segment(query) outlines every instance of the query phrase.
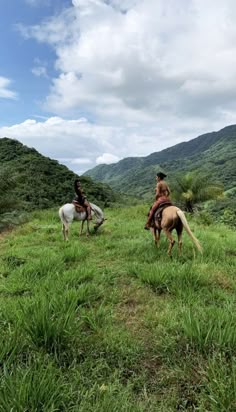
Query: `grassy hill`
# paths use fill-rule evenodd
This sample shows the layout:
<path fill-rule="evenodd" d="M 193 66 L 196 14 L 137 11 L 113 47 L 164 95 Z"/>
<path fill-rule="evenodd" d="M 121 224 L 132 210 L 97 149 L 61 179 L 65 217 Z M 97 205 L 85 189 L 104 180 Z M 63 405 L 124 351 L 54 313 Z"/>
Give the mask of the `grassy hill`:
<path fill-rule="evenodd" d="M 192 245 L 187 235 L 183 235 L 183 256 L 178 259 L 176 246 L 171 261 L 167 256 L 167 242 L 162 234 L 160 249 L 155 248 L 150 234 L 143 230 L 148 206 L 140 206 L 124 209 L 111 209 L 106 212 L 108 219 L 96 236 L 78 238 L 78 223 L 72 225 L 70 243 L 63 242 L 57 210 L 34 212 L 31 221 L 0 239 L 0 326 L 0 412 L 12 411 L 111 412 L 156 412 L 191 411 L 232 412 L 236 411 L 236 370 L 235 251 L 236 233 L 220 225 L 202 226 L 198 221 L 190 220 L 190 225 L 203 247 L 204 253 L 194 258 Z"/>
<path fill-rule="evenodd" d="M 198 170 L 209 173 L 215 180 L 223 183 L 226 191 L 236 187 L 236 124 L 225 128 L 217 132 L 207 133 L 187 142 L 181 143 L 160 152 L 153 153 L 146 157 L 132 158 L 132 157 L 124 159 L 115 164 L 107 165 L 100 165 L 86 172 L 85 174 L 96 180 L 110 184 L 114 189 L 146 198 L 152 193 L 155 182 L 154 178 L 156 173 L 160 169 L 166 172 L 172 181 L 177 173 Z"/>
<path fill-rule="evenodd" d="M 47 208 L 62 204 L 71 201 L 74 195 L 73 185 L 76 175 L 65 166 L 60 164 L 56 161 L 42 155 L 32 148 L 27 147 L 16 140 L 5 138 L 0 138 L 0 173 L 7 174 L 12 180 L 14 198 L 19 200 L 24 208 L 28 210 Z M 96 202 L 101 205 L 107 205 L 116 200 L 116 196 L 112 189 L 107 184 L 95 183 L 88 177 L 81 177 L 82 186 L 89 200 Z M 9 186 L 9 193 L 12 189 Z"/>

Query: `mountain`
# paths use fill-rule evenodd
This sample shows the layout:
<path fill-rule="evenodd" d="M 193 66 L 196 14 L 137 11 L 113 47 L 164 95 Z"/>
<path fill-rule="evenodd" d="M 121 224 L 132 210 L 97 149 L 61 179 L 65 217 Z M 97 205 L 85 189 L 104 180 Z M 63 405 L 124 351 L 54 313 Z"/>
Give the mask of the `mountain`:
<path fill-rule="evenodd" d="M 0 174 L 10 176 L 14 186 L 14 197 L 19 200 L 25 209 L 29 210 L 47 208 L 61 205 L 72 200 L 74 195 L 73 185 L 74 181 L 77 176 L 65 166 L 60 164 L 56 161 L 42 155 L 34 149 L 26 146 L 16 140 L 10 139 L 5 137 L 0 139 Z M 98 183 L 94 183 L 91 178 L 82 176 L 80 181 L 89 201 L 93 201 L 99 205 L 104 206 L 116 201 L 117 197 L 113 190 L 106 184 Z M 12 191 L 12 186 L 8 192 Z"/>
<path fill-rule="evenodd" d="M 161 151 L 153 153 L 145 157 L 130 157 L 122 160 L 115 164 L 107 165 L 100 165 L 88 171 L 83 175 L 90 176 L 92 179 L 107 183 L 116 190 L 146 198 L 152 193 L 155 185 L 155 174 L 159 169 L 165 172 L 170 180 L 174 180 L 176 173 L 184 173 L 190 171 L 200 170 L 207 173 L 212 176 L 215 180 L 223 183 L 226 191 L 236 186 L 236 125 L 231 125 L 217 132 L 207 133 L 189 141 L 181 143 Z"/>

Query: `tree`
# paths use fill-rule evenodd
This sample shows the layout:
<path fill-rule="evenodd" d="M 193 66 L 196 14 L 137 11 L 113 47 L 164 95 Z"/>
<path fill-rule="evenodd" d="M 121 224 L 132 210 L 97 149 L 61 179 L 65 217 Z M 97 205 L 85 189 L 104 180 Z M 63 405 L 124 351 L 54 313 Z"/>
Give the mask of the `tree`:
<path fill-rule="evenodd" d="M 193 213 L 195 208 L 198 203 L 223 197 L 223 186 L 217 182 L 214 182 L 212 178 L 205 174 L 198 172 L 191 172 L 184 175 L 177 177 L 173 192 L 173 197 L 176 201 L 180 201 L 183 205 L 184 209 L 189 212 Z"/>
<path fill-rule="evenodd" d="M 8 170 L 6 169 L 2 169 L 4 170 L 0 170 L 0 214 L 13 210 L 16 202 L 16 199 L 14 199 L 14 178 L 10 175 Z"/>
<path fill-rule="evenodd" d="M 17 197 L 15 193 L 16 181 L 17 179 L 15 175 L 14 177 L 8 169 L 0 169 L 0 229 L 5 227 L 12 223 L 16 223 L 16 218 L 14 217 L 12 212 L 15 212 L 21 205 L 21 204 Z M 18 218 L 19 221 L 19 215 Z"/>

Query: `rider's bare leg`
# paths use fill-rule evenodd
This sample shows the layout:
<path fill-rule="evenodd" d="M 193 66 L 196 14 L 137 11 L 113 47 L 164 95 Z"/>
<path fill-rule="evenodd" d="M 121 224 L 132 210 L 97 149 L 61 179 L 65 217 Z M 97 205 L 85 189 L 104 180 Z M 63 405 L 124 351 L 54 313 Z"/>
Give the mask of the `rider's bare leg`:
<path fill-rule="evenodd" d="M 152 206 L 152 207 L 149 212 L 147 221 L 144 227 L 144 229 L 149 230 L 151 227 L 153 217 L 158 205 L 158 202 L 155 202 Z"/>
<path fill-rule="evenodd" d="M 91 207 L 88 201 L 85 201 L 84 204 L 85 208 L 86 206 L 87 214 L 87 218 L 88 220 L 92 220 L 91 209 Z"/>

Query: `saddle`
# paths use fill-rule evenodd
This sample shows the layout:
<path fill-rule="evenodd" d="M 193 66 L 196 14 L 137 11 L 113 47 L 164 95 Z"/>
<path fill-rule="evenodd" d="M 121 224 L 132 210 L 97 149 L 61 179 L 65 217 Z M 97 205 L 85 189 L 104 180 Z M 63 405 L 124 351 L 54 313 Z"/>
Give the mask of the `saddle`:
<path fill-rule="evenodd" d="M 73 201 L 72 202 L 72 203 L 75 207 L 77 213 L 79 213 L 86 212 L 86 208 L 78 203 L 79 202 Z"/>
<path fill-rule="evenodd" d="M 154 220 L 158 220 L 157 221 L 160 226 L 162 218 L 162 213 L 164 209 L 170 206 L 172 206 L 172 202 L 171 201 L 168 201 L 161 203 L 156 210 L 154 214 Z"/>

